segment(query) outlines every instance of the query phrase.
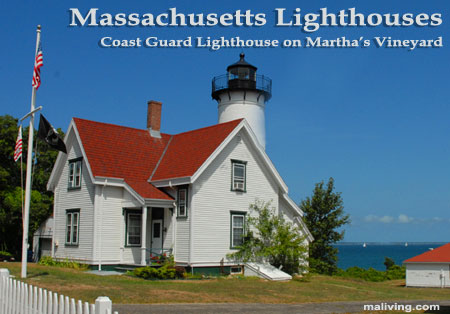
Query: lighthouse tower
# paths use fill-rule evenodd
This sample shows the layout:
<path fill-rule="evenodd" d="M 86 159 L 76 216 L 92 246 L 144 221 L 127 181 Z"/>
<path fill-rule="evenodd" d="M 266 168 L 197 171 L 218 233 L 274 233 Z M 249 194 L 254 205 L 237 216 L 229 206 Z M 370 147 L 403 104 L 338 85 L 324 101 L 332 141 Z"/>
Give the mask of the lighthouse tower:
<path fill-rule="evenodd" d="M 227 67 L 227 73 L 213 78 L 212 83 L 212 98 L 218 102 L 218 122 L 222 123 L 242 118 L 246 119 L 263 149 L 265 148 L 265 104 L 271 97 L 271 93 L 272 83 L 271 79 L 265 76 L 256 74 L 257 68 L 245 61 L 245 55 L 241 52 L 239 61 Z"/>

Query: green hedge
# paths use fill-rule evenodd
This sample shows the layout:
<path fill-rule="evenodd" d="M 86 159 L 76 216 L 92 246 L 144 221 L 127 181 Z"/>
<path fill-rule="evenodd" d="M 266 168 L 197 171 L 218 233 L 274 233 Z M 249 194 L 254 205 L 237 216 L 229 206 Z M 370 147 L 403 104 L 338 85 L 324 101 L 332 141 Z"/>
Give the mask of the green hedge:
<path fill-rule="evenodd" d="M 130 273 L 134 276 L 146 279 L 170 279 L 185 278 L 185 272 L 183 267 L 177 267 L 169 263 L 168 263 L 158 268 L 149 266 L 137 268 Z"/>
<path fill-rule="evenodd" d="M 357 278 L 373 282 L 379 282 L 388 280 L 405 279 L 406 275 L 406 270 L 404 266 L 394 265 L 386 271 L 379 271 L 372 268 L 365 269 L 358 267 L 351 267 L 345 270 L 340 269 L 337 274 L 338 276 L 350 278 Z"/>

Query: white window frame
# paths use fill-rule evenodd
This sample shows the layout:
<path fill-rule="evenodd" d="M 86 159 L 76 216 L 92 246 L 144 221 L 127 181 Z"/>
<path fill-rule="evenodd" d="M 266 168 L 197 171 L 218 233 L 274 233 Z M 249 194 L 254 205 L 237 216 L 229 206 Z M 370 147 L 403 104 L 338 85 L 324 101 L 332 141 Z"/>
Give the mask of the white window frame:
<path fill-rule="evenodd" d="M 177 207 L 177 216 L 180 217 L 187 217 L 188 209 L 188 187 L 178 188 Z M 184 194 L 184 200 L 182 200 L 180 196 L 183 192 Z"/>
<path fill-rule="evenodd" d="M 79 227 L 80 215 L 80 211 L 81 210 L 78 209 L 74 210 L 70 210 L 66 211 L 66 223 L 65 244 L 68 245 L 78 245 L 79 241 Z"/>
<path fill-rule="evenodd" d="M 241 245 L 242 245 L 245 234 L 246 212 L 231 212 L 230 232 L 230 246 L 232 249 L 236 248 Z M 235 229 L 238 229 L 238 227 L 235 227 L 234 224 L 234 218 L 237 217 L 242 217 L 242 227 L 239 227 L 239 229 L 242 229 L 242 243 L 237 244 L 235 243 L 234 242 L 234 237 Z"/>
<path fill-rule="evenodd" d="M 246 162 L 242 161 L 232 160 L 232 184 L 231 188 L 233 191 L 237 191 L 246 192 Z M 235 171 L 237 167 L 242 168 L 243 170 L 243 177 L 235 175 Z"/>
<path fill-rule="evenodd" d="M 142 214 L 134 211 L 127 211 L 126 216 L 126 246 L 131 247 L 140 247 L 142 242 Z M 139 232 L 140 233 L 132 234 L 130 232 L 131 227 L 130 222 L 130 217 L 139 217 L 137 226 L 133 227 L 138 228 Z M 130 237 L 137 238 L 139 239 L 139 243 L 130 243 Z"/>
<path fill-rule="evenodd" d="M 68 184 L 68 188 L 71 189 L 81 188 L 81 183 L 82 163 L 82 159 L 75 159 L 77 160 L 73 160 L 69 161 L 69 167 Z"/>

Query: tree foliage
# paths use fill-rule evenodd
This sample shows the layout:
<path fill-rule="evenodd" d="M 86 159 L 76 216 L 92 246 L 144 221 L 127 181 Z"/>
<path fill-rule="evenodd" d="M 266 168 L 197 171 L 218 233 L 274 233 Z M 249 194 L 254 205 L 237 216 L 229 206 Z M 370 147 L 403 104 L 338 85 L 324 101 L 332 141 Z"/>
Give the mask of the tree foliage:
<path fill-rule="evenodd" d="M 384 266 L 385 264 L 386 270 L 388 270 L 394 266 L 395 265 L 395 261 L 391 258 L 389 257 L 385 257 Z"/>
<path fill-rule="evenodd" d="M 308 197 L 300 203 L 300 208 L 305 212 L 304 220 L 309 230 L 314 238 L 314 240 L 310 245 L 310 266 L 313 271 L 330 275 L 336 273 L 337 269 L 337 256 L 338 250 L 331 245 L 343 239 L 344 231 L 338 231 L 339 228 L 350 222 L 349 216 L 344 213 L 343 201 L 341 197 L 341 193 L 334 192 L 334 179 L 330 178 L 326 187 L 323 181 L 315 185 L 312 197 Z"/>
<path fill-rule="evenodd" d="M 10 252 L 17 256 L 20 256 L 22 237 L 22 197 L 20 161 L 14 162 L 13 158 L 16 138 L 18 133 L 18 120 L 10 115 L 0 116 L 0 250 L 5 250 Z M 30 211 L 29 238 L 30 242 L 33 234 L 42 222 L 52 214 L 53 194 L 47 191 L 46 186 L 54 163 L 59 152 L 52 149 L 47 145 L 36 138 L 36 131 L 35 134 L 35 144 L 37 143 L 36 157 L 33 172 Z M 23 133 L 23 187 L 25 188 L 26 161 L 28 146 L 28 128 L 24 128 Z"/>
<path fill-rule="evenodd" d="M 282 270 L 290 274 L 303 272 L 306 270 L 307 248 L 305 244 L 305 238 L 300 228 L 286 221 L 282 216 L 275 213 L 275 209 L 270 207 L 270 203 L 258 202 L 250 205 L 250 211 L 246 218 L 245 225 L 245 233 L 243 245 L 239 247 L 237 252 L 228 255 L 229 258 L 239 262 L 267 262 L 279 269 L 282 265 Z"/>

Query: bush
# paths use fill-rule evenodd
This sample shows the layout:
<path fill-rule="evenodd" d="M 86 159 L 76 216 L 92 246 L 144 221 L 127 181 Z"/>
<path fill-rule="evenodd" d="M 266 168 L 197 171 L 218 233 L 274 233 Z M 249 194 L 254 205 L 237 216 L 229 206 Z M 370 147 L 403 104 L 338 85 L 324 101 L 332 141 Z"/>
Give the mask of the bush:
<path fill-rule="evenodd" d="M 82 270 L 86 270 L 90 268 L 87 264 L 83 264 L 78 262 L 67 259 L 59 261 L 49 256 L 42 256 L 38 263 L 39 265 L 50 266 L 62 267 L 75 269 Z"/>
<path fill-rule="evenodd" d="M 367 281 L 375 282 L 379 282 L 389 280 L 404 279 L 406 274 L 406 270 L 404 266 L 393 265 L 386 271 L 379 271 L 372 268 L 365 269 L 358 267 L 351 267 L 346 270 L 340 269 L 337 274 L 338 276 L 350 278 L 356 278 L 361 279 Z"/>
<path fill-rule="evenodd" d="M 7 261 L 14 260 L 12 254 L 6 251 L 0 251 L 0 261 Z"/>
<path fill-rule="evenodd" d="M 387 257 L 385 257 L 384 266 L 385 264 L 386 270 L 388 270 L 393 266 L 395 265 L 395 261 L 391 258 Z"/>
<path fill-rule="evenodd" d="M 168 257 L 164 255 L 162 261 L 162 266 L 158 268 L 149 266 L 137 268 L 131 272 L 131 275 L 142 278 L 147 279 L 170 279 L 185 278 L 186 274 L 185 272 L 185 268 L 180 266 L 176 266 L 172 256 L 168 256 Z"/>
<path fill-rule="evenodd" d="M 394 265 L 393 264 L 386 272 L 386 276 L 388 280 L 406 279 L 406 269 L 404 266 Z"/>
<path fill-rule="evenodd" d="M 138 277 L 146 279 L 171 279 L 184 278 L 185 276 L 184 267 L 182 271 L 170 264 L 166 264 L 158 268 L 149 266 L 137 268 L 133 270 L 132 275 Z"/>
<path fill-rule="evenodd" d="M 281 267 L 284 272 L 291 274 L 305 272 L 308 248 L 305 244 L 305 231 L 299 226 L 293 224 L 285 220 L 283 216 L 278 215 L 268 202 L 257 201 L 249 206 L 250 212 L 245 221 L 245 231 L 244 242 L 238 247 L 238 251 L 227 255 L 227 258 L 239 264 L 245 263 L 249 261 L 254 262 L 267 262 L 277 268 Z"/>

